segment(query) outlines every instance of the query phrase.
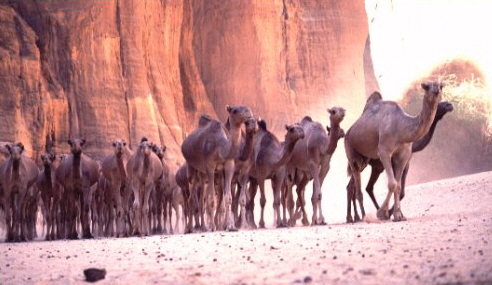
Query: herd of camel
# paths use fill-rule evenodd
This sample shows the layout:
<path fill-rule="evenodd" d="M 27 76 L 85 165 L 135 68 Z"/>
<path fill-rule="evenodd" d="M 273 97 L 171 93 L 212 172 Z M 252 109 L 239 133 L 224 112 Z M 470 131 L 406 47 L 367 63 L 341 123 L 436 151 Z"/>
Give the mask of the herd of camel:
<path fill-rule="evenodd" d="M 0 209 L 4 218 L 2 222 L 6 230 L 6 241 L 27 241 L 36 237 L 36 220 L 38 209 L 41 209 L 45 223 L 45 240 L 88 238 L 95 236 L 112 236 L 121 237 L 159 233 L 174 233 L 171 218 L 173 209 L 177 214 L 175 228 L 181 223 L 186 232 L 264 228 L 265 181 L 270 179 L 273 191 L 274 226 L 279 227 L 294 226 L 301 217 L 303 225 L 310 225 L 305 207 L 304 191 L 308 182 L 313 181 L 311 225 L 325 224 L 322 208 L 322 183 L 330 168 L 330 161 L 340 138 L 344 137 L 350 179 L 347 188 L 347 222 L 361 221 L 365 216 L 360 174 L 368 164 L 373 169 L 366 190 L 377 209 L 377 217 L 382 220 L 389 219 L 392 214 L 395 222 L 405 220 L 400 203 L 404 195 L 405 180 L 412 154 L 425 148 L 431 140 L 437 123 L 448 112 L 454 109 L 450 102 L 441 102 L 442 83 L 432 81 L 421 84 L 425 93 L 421 113 L 416 116 L 408 116 L 396 102 L 383 100 L 380 92 L 374 92 L 368 99 L 361 117 L 345 132 L 340 126 L 346 111 L 338 106 L 328 109 L 330 125 L 326 128 L 307 115 L 298 123 L 285 126 L 285 136 L 283 142 L 267 129 L 265 121 L 255 118 L 250 108 L 242 105 L 226 107 L 228 118 L 225 123 L 206 115 L 200 117 L 196 129 L 184 139 L 180 149 L 186 162 L 174 172 L 164 157 L 166 146 L 158 146 L 144 137 L 134 151 L 130 149 L 124 140 L 111 142 L 114 150 L 99 163 L 83 153 L 84 139 L 69 140 L 70 154 L 61 158 L 49 152 L 40 156 L 43 166 L 40 170 L 33 159 L 25 155 L 22 142 L 5 144 L 6 159 L 0 166 Z M 380 208 L 373 194 L 373 187 L 382 171 L 386 172 L 388 183 L 388 193 Z M 260 220 L 257 226 L 254 215 L 255 197 L 259 186 L 260 192 Z M 294 185 L 298 196 L 294 203 L 293 192 Z M 394 197 L 393 207 L 389 209 L 390 197 Z M 361 212 L 361 217 L 357 210 L 357 201 Z"/>

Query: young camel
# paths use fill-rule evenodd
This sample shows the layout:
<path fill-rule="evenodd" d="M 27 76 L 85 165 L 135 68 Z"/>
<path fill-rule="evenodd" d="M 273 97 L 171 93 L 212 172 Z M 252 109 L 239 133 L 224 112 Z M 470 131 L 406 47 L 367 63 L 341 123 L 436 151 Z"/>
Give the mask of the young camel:
<path fill-rule="evenodd" d="M 38 173 L 38 168 L 34 161 L 24 154 L 24 147 L 22 143 L 18 142 L 11 144 L 4 145 L 10 155 L 4 163 L 0 165 L 0 181 L 2 182 L 3 194 L 2 192 L 5 215 L 5 221 L 7 228 L 7 242 L 15 242 L 26 241 L 28 238 L 28 229 L 25 221 L 27 208 L 26 199 L 29 189 L 33 187 L 36 181 Z"/>
<path fill-rule="evenodd" d="M 101 167 L 103 177 L 106 181 L 111 202 L 110 207 L 116 209 L 116 231 L 117 237 L 128 236 L 131 234 L 130 229 L 130 216 L 129 212 L 132 190 L 129 186 L 127 164 L 133 152 L 128 147 L 125 140 L 117 140 L 112 142 L 113 149 L 114 153 L 109 154 L 103 159 Z"/>
<path fill-rule="evenodd" d="M 301 126 L 297 125 L 286 125 L 285 141 L 282 143 L 277 139 L 275 135 L 267 130 L 265 122 L 261 120 L 258 122 L 259 130 L 254 140 L 253 163 L 249 173 L 250 181 L 250 195 L 247 210 L 248 219 L 251 227 L 256 228 L 254 220 L 254 201 L 258 184 L 260 189 L 260 199 L 261 213 L 259 225 L 261 229 L 265 227 L 264 216 L 264 210 L 266 202 L 265 193 L 265 180 L 271 178 L 274 197 L 274 201 L 273 205 L 274 211 L 274 226 L 279 227 L 286 226 L 280 216 L 280 200 L 281 188 L 286 176 L 286 165 L 292 157 L 293 150 L 297 142 L 303 139 L 305 135 Z"/>
<path fill-rule="evenodd" d="M 62 188 L 56 183 L 55 172 L 57 165 L 56 157 L 54 154 L 46 153 L 40 156 L 43 164 L 43 167 L 39 173 L 37 179 L 37 186 L 41 193 L 41 197 L 44 205 L 43 210 L 44 211 L 43 215 L 45 218 L 47 225 L 47 232 L 45 238 L 47 240 L 53 240 L 62 236 L 61 229 L 61 217 L 57 214 L 60 210 L 60 201 L 63 195 Z"/>
<path fill-rule="evenodd" d="M 303 224 L 308 224 L 307 215 L 304 206 L 304 189 L 309 180 L 313 179 L 313 192 L 311 200 L 313 207 L 312 225 L 320 225 L 325 224 L 324 217 L 322 213 L 322 206 L 321 201 L 322 197 L 321 188 L 324 180 L 329 170 L 331 158 L 337 146 L 340 135 L 344 133 L 340 126 L 345 114 L 345 109 L 338 107 L 334 107 L 326 110 L 330 115 L 330 135 L 321 124 L 313 121 L 310 117 L 304 117 L 300 124 L 305 132 L 306 139 L 300 142 L 295 146 L 293 155 L 288 165 L 288 169 L 290 174 L 296 173 L 300 181 L 297 185 L 298 206 L 295 214 L 292 214 L 292 208 L 288 209 L 291 214 L 290 225 L 295 225 L 298 210 L 301 209 L 303 214 Z M 289 189 L 287 194 L 291 196 L 293 192 Z"/>
<path fill-rule="evenodd" d="M 422 87 L 425 91 L 422 110 L 418 116 L 410 116 L 394 101 L 383 101 L 380 92 L 374 92 L 368 99 L 361 117 L 355 122 L 347 132 L 345 139 L 345 149 L 349 164 L 349 173 L 353 176 L 356 194 L 363 218 L 365 214 L 363 206 L 360 173 L 367 164 L 369 159 L 380 159 L 385 169 L 388 181 L 388 193 L 385 200 L 377 213 L 378 219 L 389 219 L 389 200 L 394 193 L 394 221 L 401 221 L 406 220 L 401 210 L 400 200 L 401 190 L 401 179 L 404 170 L 410 160 L 412 153 L 412 143 L 422 138 L 429 130 L 435 116 L 438 104 L 441 98 L 442 84 L 437 82 L 422 83 Z"/>
<path fill-rule="evenodd" d="M 214 230 L 217 228 L 224 228 L 227 230 L 235 230 L 233 215 L 231 209 L 231 184 L 234 171 L 235 158 L 238 157 L 241 139 L 241 125 L 249 119 L 253 118 L 253 114 L 249 107 L 245 106 L 225 106 L 228 113 L 228 119 L 231 127 L 228 131 L 223 124 L 216 120 L 210 119 L 191 133 L 183 142 L 181 148 L 182 153 L 188 165 L 190 178 L 197 177 L 199 173 L 206 173 L 207 185 L 203 197 L 207 201 L 206 210 L 209 224 L 205 228 L 205 230 Z M 215 174 L 222 171 L 224 177 L 222 190 L 224 191 L 225 223 L 220 225 L 215 225 L 213 214 L 215 207 L 214 196 L 216 192 L 215 185 Z"/>
<path fill-rule="evenodd" d="M 412 143 L 412 153 L 418 152 L 422 150 L 430 143 L 436 128 L 438 122 L 443 118 L 446 113 L 453 111 L 453 105 L 449 102 L 445 101 L 439 103 L 437 109 L 435 117 L 428 133 L 424 137 Z M 366 187 L 366 191 L 377 209 L 380 208 L 376 200 L 373 192 L 375 183 L 376 183 L 380 175 L 384 171 L 384 167 L 379 159 L 369 159 L 368 163 L 371 167 L 371 173 L 370 178 Z M 358 214 L 356 206 L 354 183 L 353 177 L 352 176 L 347 187 L 348 194 L 347 205 L 347 223 L 357 222 L 361 220 Z M 401 192 L 400 201 L 405 197 L 405 187 L 406 177 L 409 169 L 409 165 L 408 163 L 403 172 L 401 180 Z M 352 218 L 350 200 L 354 206 L 354 218 Z M 392 207 L 389 211 L 390 216 L 393 212 L 393 208 Z"/>
<path fill-rule="evenodd" d="M 98 181 L 100 168 L 98 163 L 82 153 L 82 148 L 86 141 L 82 139 L 67 140 L 71 148 L 71 154 L 62 160 L 55 172 L 56 181 L 63 187 L 64 198 L 62 204 L 64 211 L 66 222 L 65 236 L 71 239 L 78 239 L 78 235 L 76 227 L 77 214 L 80 214 L 80 219 L 82 226 L 82 238 L 93 238 L 90 227 L 89 212 L 91 208 L 92 198 L 92 193 L 91 189 Z"/>

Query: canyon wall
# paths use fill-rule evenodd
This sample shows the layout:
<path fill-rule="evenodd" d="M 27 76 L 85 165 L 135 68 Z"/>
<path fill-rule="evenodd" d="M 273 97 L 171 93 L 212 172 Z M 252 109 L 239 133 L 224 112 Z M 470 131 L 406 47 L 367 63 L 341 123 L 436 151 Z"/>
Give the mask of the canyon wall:
<path fill-rule="evenodd" d="M 68 138 L 83 137 L 88 141 L 86 152 L 97 159 L 109 153 L 112 139 L 126 139 L 133 148 L 142 136 L 168 146 L 168 158 L 182 161 L 179 147 L 184 137 L 194 129 L 199 115 L 206 113 L 223 120 L 225 116 L 225 105 L 244 104 L 251 107 L 255 115 L 264 118 L 272 130 L 282 137 L 283 126 L 308 115 L 328 125 L 327 108 L 337 104 L 347 109 L 348 115 L 342 126 L 346 128 L 360 115 L 367 94 L 377 87 L 368 50 L 368 25 L 364 1 L 293 1 L 289 0 L 261 1 L 218 1 L 196 0 L 174 1 L 8 1 L 0 3 L 0 90 L 0 141 L 23 141 L 30 155 L 36 157 L 52 144 L 57 153 L 68 153 Z"/>

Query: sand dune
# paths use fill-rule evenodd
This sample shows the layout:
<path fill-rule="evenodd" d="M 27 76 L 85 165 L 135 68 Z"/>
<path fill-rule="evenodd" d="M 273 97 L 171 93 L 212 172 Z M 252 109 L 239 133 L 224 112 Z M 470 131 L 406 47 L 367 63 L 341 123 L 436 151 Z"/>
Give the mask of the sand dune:
<path fill-rule="evenodd" d="M 302 283 L 325 284 L 435 284 L 450 283 L 473 284 L 492 284 L 492 172 L 478 174 L 437 181 L 409 187 L 402 208 L 409 221 L 396 223 L 392 222 L 347 224 L 330 224 L 326 226 L 260 230 L 229 233 L 221 232 L 199 234 L 117 239 L 105 238 L 92 240 L 15 243 L 0 243 L 0 284 L 84 284 L 83 270 L 90 267 L 107 269 L 107 277 L 98 284 L 281 284 Z M 374 209 L 366 199 L 366 208 Z"/>

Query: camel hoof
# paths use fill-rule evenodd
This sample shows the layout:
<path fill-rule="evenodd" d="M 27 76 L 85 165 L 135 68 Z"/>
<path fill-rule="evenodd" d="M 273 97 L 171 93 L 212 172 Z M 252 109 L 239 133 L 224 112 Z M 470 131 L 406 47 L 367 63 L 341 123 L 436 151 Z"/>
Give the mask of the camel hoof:
<path fill-rule="evenodd" d="M 377 212 L 377 218 L 380 220 L 388 220 L 390 217 L 388 213 L 388 211 L 385 211 L 380 208 Z"/>
<path fill-rule="evenodd" d="M 394 218 L 393 221 L 396 222 L 402 221 L 406 221 L 406 219 L 401 212 L 400 210 L 399 212 L 395 212 L 394 214 Z"/>
<path fill-rule="evenodd" d="M 363 220 L 357 215 L 356 217 L 355 215 L 354 221 L 355 223 L 360 222 Z"/>
<path fill-rule="evenodd" d="M 226 228 L 226 231 L 229 232 L 236 232 L 239 230 L 237 228 L 233 227 L 230 227 Z"/>
<path fill-rule="evenodd" d="M 87 233 L 83 235 L 83 238 L 86 239 L 93 239 L 94 237 L 91 233 Z"/>
<path fill-rule="evenodd" d="M 262 221 L 260 221 L 259 224 L 259 228 L 261 229 L 265 229 L 265 223 Z"/>
<path fill-rule="evenodd" d="M 303 226 L 309 226 L 310 224 L 307 218 L 303 218 L 302 221 Z"/>

